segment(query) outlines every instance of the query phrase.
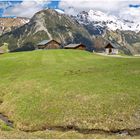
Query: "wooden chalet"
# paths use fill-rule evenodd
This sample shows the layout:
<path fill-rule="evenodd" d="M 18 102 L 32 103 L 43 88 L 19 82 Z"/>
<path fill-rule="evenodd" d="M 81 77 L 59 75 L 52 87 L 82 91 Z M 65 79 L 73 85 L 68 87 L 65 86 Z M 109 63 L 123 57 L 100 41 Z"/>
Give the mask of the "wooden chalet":
<path fill-rule="evenodd" d="M 44 40 L 41 42 L 37 44 L 37 49 L 59 49 L 61 46 L 61 44 L 55 40 L 51 39 L 53 40 Z"/>
<path fill-rule="evenodd" d="M 105 53 L 108 54 L 118 54 L 119 52 L 115 45 L 109 42 L 105 47 Z"/>
<path fill-rule="evenodd" d="M 5 53 L 1 48 L 0 50 L 0 55 Z"/>
<path fill-rule="evenodd" d="M 65 45 L 64 49 L 75 49 L 82 50 L 86 50 L 86 46 L 82 44 L 70 44 L 66 46 Z"/>

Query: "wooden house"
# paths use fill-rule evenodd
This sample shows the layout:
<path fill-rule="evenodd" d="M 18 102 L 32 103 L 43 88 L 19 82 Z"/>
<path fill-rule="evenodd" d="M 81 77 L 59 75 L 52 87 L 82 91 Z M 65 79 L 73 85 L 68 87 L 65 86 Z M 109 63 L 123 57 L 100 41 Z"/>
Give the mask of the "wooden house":
<path fill-rule="evenodd" d="M 66 46 L 65 45 L 64 49 L 75 49 L 82 50 L 86 50 L 86 46 L 82 44 L 70 44 Z"/>
<path fill-rule="evenodd" d="M 111 43 L 108 43 L 105 47 L 105 53 L 108 54 L 118 54 L 119 52 L 115 45 Z"/>
<path fill-rule="evenodd" d="M 44 40 L 41 42 L 37 44 L 37 49 L 59 49 L 61 46 L 62 45 L 58 42 L 52 39 L 53 40 Z"/>
<path fill-rule="evenodd" d="M 107 39 L 100 36 L 96 36 L 95 41 L 94 39 L 94 43 L 95 51 L 99 53 L 112 54 L 118 54 L 120 49 L 122 48 L 118 45 L 120 44 L 116 44 L 118 43 L 116 42 L 112 40 L 113 41 L 107 40 Z"/>
<path fill-rule="evenodd" d="M 4 54 L 4 52 L 1 48 L 0 50 L 0 55 L 3 54 Z"/>

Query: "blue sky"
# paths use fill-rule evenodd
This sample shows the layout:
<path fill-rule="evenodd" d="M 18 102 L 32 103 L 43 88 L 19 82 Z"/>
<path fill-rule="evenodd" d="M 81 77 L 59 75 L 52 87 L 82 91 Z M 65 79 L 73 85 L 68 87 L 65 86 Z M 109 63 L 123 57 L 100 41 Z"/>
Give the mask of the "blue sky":
<path fill-rule="evenodd" d="M 95 10 L 99 10 L 103 12 L 116 15 L 120 17 L 130 19 L 134 19 L 136 18 L 140 20 L 140 0 L 19 0 L 9 0 L 11 1 L 5 0 L 0 0 L 0 17 L 5 16 L 14 16 L 27 17 L 31 17 L 37 12 L 43 9 L 50 8 L 56 9 L 60 9 L 64 11 L 65 13 L 70 14 L 76 14 L 84 10 L 87 11 L 91 9 Z"/>
<path fill-rule="evenodd" d="M 49 8 L 58 9 L 58 6 L 60 1 L 52 1 L 52 2 L 46 5 L 46 8 L 48 5 Z"/>
<path fill-rule="evenodd" d="M 139 8 L 140 6 L 140 4 L 130 4 L 129 7 L 132 8 Z"/>
<path fill-rule="evenodd" d="M 18 2 L 18 0 L 14 1 L 15 0 L 8 1 L 4 0 L 0 0 L 0 17 L 5 16 L 3 17 L 8 16 L 16 16 L 16 12 L 15 15 L 12 11 L 12 8 L 14 12 L 15 7 L 21 5 L 23 2 L 23 0 L 19 0 Z M 59 4 L 59 0 L 53 1 L 55 0 L 50 1 L 52 0 L 47 1 L 47 0 L 42 3 L 40 2 L 37 2 L 37 4 L 34 4 L 32 5 L 36 7 L 37 10 L 37 6 L 38 7 L 41 7 L 39 8 L 38 8 L 39 10 L 47 8 L 50 8 L 57 9 Z M 29 3 L 30 6 L 30 3 L 34 1 L 35 0 L 27 0 L 25 1 Z M 7 15 L 7 11 L 9 11 L 8 13 Z M 34 11 L 38 12 L 36 10 Z M 11 10 L 11 14 L 10 12 Z M 6 12 L 6 16 L 5 14 Z M 31 7 L 32 9 L 32 6 Z M 22 9 L 21 10 L 22 12 Z"/>
<path fill-rule="evenodd" d="M 8 16 L 16 16 L 16 12 L 15 15 L 13 11 L 14 11 L 14 10 L 17 6 L 22 5 L 22 6 L 23 7 L 25 6 L 23 5 L 22 4 L 26 2 L 27 3 L 30 5 L 30 3 L 34 2 L 31 6 L 31 8 L 35 8 L 36 10 L 35 9 L 36 13 L 38 10 L 49 8 L 57 9 L 59 4 L 59 1 L 61 0 L 55 0 L 57 1 L 53 0 L 52 1 L 50 0 L 43 0 L 45 1 L 41 0 L 36 1 L 38 0 L 10 0 L 11 1 L 4 0 L 0 0 L 0 17 L 5 16 L 3 17 Z M 21 10 L 22 13 L 22 8 Z M 27 9 L 28 11 L 28 8 Z M 18 10 L 17 11 L 18 13 Z"/>

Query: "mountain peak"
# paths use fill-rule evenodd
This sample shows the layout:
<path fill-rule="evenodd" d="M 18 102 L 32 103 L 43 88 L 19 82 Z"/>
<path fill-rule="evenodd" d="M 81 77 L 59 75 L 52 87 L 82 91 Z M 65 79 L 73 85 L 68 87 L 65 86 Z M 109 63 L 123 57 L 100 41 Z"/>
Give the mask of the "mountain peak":
<path fill-rule="evenodd" d="M 13 51 L 14 50 L 22 48 L 23 49 L 24 48 L 25 49 L 30 43 L 30 46 L 34 46 L 39 42 L 43 40 L 54 39 L 60 42 L 64 45 L 66 45 L 70 43 L 82 43 L 86 45 L 88 50 L 92 50 L 94 45 L 93 42 L 91 35 L 88 32 L 84 27 L 67 15 L 58 13 L 56 10 L 50 9 L 45 9 L 47 10 L 43 10 L 35 14 L 31 19 L 29 23 L 9 33 L 8 35 L 2 36 L 0 41 L 2 42 L 6 40 L 9 44 L 11 44 L 9 49 Z M 9 34 L 11 38 L 9 40 Z"/>
<path fill-rule="evenodd" d="M 107 30 L 112 30 L 114 31 L 118 29 L 119 30 L 128 31 L 132 31 L 139 32 L 140 30 L 140 22 L 130 21 L 122 19 L 119 18 L 113 15 L 111 15 L 104 13 L 100 11 L 94 10 L 90 10 L 87 12 L 84 11 L 77 15 L 77 20 L 80 21 L 78 22 L 86 25 L 89 24 L 94 24 L 94 27 L 99 26 L 105 28 L 109 29 Z"/>
<path fill-rule="evenodd" d="M 56 10 L 48 8 L 49 9 L 44 9 L 36 13 L 35 15 L 42 14 L 42 13 L 49 14 L 58 14 L 58 12 Z"/>
<path fill-rule="evenodd" d="M 88 14 L 90 15 L 91 14 L 92 15 L 101 16 L 105 16 L 108 15 L 100 11 L 94 10 L 89 10 Z"/>

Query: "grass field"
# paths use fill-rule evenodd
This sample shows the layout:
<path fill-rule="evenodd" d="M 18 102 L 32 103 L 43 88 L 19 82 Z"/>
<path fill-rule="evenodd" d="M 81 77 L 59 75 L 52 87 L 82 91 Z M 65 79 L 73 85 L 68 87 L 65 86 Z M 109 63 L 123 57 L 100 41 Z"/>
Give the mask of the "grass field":
<path fill-rule="evenodd" d="M 0 113 L 2 113 L 14 122 L 14 129 L 1 129 L 0 134 L 0 138 L 68 138 L 98 138 L 113 137 L 99 134 L 94 135 L 92 134 L 85 135 L 74 131 L 63 132 L 54 130 L 59 127 L 66 128 L 76 128 L 80 130 L 89 130 L 94 129 L 106 131 L 129 130 L 140 128 L 140 58 L 130 59 L 132 58 L 114 58 L 102 56 L 83 51 L 69 50 L 50 50 L 46 51 L 37 51 L 5 54 L 0 56 Z M 44 131 L 46 129 L 51 129 L 53 130 Z"/>

